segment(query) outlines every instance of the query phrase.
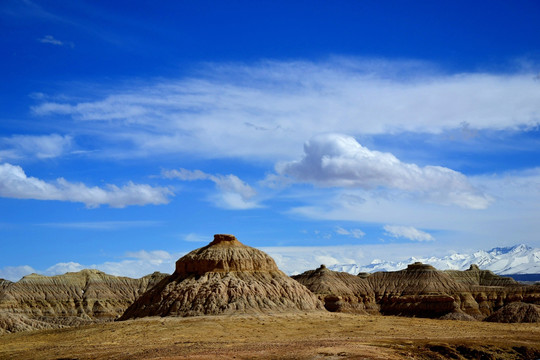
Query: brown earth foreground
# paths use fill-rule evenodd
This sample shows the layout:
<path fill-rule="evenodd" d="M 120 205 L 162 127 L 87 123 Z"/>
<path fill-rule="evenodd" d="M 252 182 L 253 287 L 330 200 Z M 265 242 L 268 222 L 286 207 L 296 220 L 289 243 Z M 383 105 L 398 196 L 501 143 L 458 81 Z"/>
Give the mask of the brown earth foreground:
<path fill-rule="evenodd" d="M 153 317 L 120 322 L 97 324 L 70 328 L 16 333 L 0 336 L 0 359 L 225 359 L 343 359 L 347 358 L 364 359 L 540 359 L 540 326 L 536 324 L 510 324 L 427 319 L 386 316 L 358 315 L 338 313 L 319 312 L 267 315 L 229 315 L 189 317 Z"/>

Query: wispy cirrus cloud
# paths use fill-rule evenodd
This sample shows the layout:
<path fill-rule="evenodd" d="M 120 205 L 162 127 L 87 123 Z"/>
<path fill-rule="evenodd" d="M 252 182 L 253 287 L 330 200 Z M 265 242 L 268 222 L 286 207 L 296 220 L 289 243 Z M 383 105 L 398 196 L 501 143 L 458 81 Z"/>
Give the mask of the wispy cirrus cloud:
<path fill-rule="evenodd" d="M 111 207 L 120 208 L 135 205 L 141 206 L 151 204 L 157 205 L 169 203 L 169 197 L 174 194 L 167 188 L 150 186 L 146 184 L 135 184 L 129 181 L 125 186 L 108 185 L 104 188 L 96 187 L 89 187 L 82 183 L 72 183 L 60 177 L 53 182 L 49 182 L 33 177 L 28 177 L 20 166 L 5 163 L 0 165 L 0 196 L 4 197 L 21 199 L 52 200 L 84 203 L 88 208 L 94 208 L 106 204 Z"/>
<path fill-rule="evenodd" d="M 233 174 L 225 175 L 219 175 L 208 174 L 199 170 L 173 169 L 174 170 L 163 170 L 162 174 L 165 178 L 174 179 L 178 179 L 184 181 L 207 180 L 214 182 L 219 192 L 213 199 L 217 206 L 236 210 L 257 208 L 261 206 L 257 202 L 253 200 L 257 193 L 252 187 Z"/>
<path fill-rule="evenodd" d="M 59 157 L 71 151 L 74 145 L 73 137 L 69 135 L 50 134 L 48 135 L 13 135 L 9 137 L 4 137 L 0 138 L 0 160 L 15 159 L 19 159 L 23 158 L 27 159 L 32 158 L 45 159 Z"/>
<path fill-rule="evenodd" d="M 64 44 L 63 42 L 55 38 L 51 35 L 47 35 L 42 38 L 38 39 L 39 42 L 49 44 L 60 46 L 63 46 Z"/>
<path fill-rule="evenodd" d="M 183 240 L 189 242 L 209 243 L 212 240 L 211 237 L 194 233 L 190 233 L 183 236 Z"/>
<path fill-rule="evenodd" d="M 101 230 L 109 231 L 110 230 L 116 230 L 128 228 L 147 227 L 157 226 L 163 223 L 159 221 L 135 220 L 132 221 L 106 221 L 84 222 L 56 223 L 48 223 L 36 224 L 39 226 L 68 229 Z"/>
<path fill-rule="evenodd" d="M 354 135 L 386 135 L 409 132 L 439 134 L 452 130 L 462 130 L 465 123 L 469 133 L 496 130 L 526 130 L 539 124 L 540 103 L 540 85 L 532 73 L 473 73 L 451 74 L 439 72 L 429 64 L 418 62 L 392 62 L 379 60 L 342 58 L 323 62 L 262 62 L 254 64 L 210 64 L 190 78 L 163 80 L 142 84 L 131 84 L 127 90 L 118 89 L 86 95 L 87 101 L 44 101 L 32 108 L 35 114 L 45 116 L 66 116 L 73 121 L 93 121 L 93 134 L 121 140 L 128 148 L 117 156 L 137 156 L 160 153 L 182 152 L 204 157 L 243 157 L 272 159 L 288 159 L 299 150 L 297 146 L 317 133 L 338 132 Z"/>
<path fill-rule="evenodd" d="M 370 150 L 361 145 L 352 137 L 339 134 L 327 134 L 314 137 L 304 144 L 304 157 L 300 160 L 277 164 L 276 169 L 279 174 L 290 177 L 299 182 L 305 182 L 324 187 L 358 188 L 370 190 L 382 187 L 416 194 L 419 198 L 423 198 L 436 203 L 457 205 L 462 207 L 476 209 L 484 209 L 488 207 L 493 199 L 470 184 L 465 175 L 450 169 L 439 166 L 427 166 L 421 167 L 414 164 L 401 162 L 393 154 Z"/>
<path fill-rule="evenodd" d="M 432 235 L 428 233 L 410 226 L 388 225 L 384 225 L 385 235 L 395 238 L 403 238 L 414 241 L 433 241 L 436 239 Z"/>
<path fill-rule="evenodd" d="M 342 227 L 337 227 L 335 231 L 337 233 L 336 234 L 348 236 L 351 236 L 358 239 L 361 238 L 366 235 L 362 230 L 358 229 L 349 229 L 349 230 Z"/>
<path fill-rule="evenodd" d="M 51 35 L 47 35 L 37 40 L 40 42 L 45 44 L 49 44 L 57 46 L 66 46 L 72 48 L 76 47 L 74 43 L 70 41 L 61 41 L 55 38 L 55 37 Z"/>

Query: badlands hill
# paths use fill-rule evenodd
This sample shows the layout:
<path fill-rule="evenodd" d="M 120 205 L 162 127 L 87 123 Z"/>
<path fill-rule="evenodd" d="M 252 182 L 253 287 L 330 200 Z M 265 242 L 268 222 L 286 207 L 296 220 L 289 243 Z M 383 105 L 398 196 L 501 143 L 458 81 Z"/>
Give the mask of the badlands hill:
<path fill-rule="evenodd" d="M 164 278 L 166 274 L 156 273 L 137 279 L 109 275 L 97 270 L 81 270 L 83 271 L 50 277 L 36 274 L 27 275 L 18 282 L 0 281 L 0 333 L 34 329 L 54 328 L 114 320 L 121 315 L 132 302 L 148 289 Z"/>
<path fill-rule="evenodd" d="M 520 284 L 512 278 L 508 277 L 500 276 L 495 274 L 489 270 L 481 270 L 476 264 L 472 264 L 466 271 L 450 270 L 444 271 L 453 279 L 457 282 L 468 285 L 493 286 L 513 286 Z"/>
<path fill-rule="evenodd" d="M 498 276 L 488 271 L 480 270 L 476 265 L 465 271 L 440 271 L 429 265 L 417 262 L 409 265 L 406 269 L 392 272 L 379 272 L 372 274 L 359 274 L 356 278 L 348 273 L 332 271 L 324 267 L 295 276 L 296 280 L 305 285 L 323 300 L 327 309 L 331 311 L 349 312 L 353 309 L 364 309 L 377 310 L 379 314 L 465 320 L 482 320 L 507 305 L 515 303 L 540 304 L 540 285 L 522 285 L 510 279 Z"/>
<path fill-rule="evenodd" d="M 324 266 L 290 278 L 278 269 L 273 259 L 264 252 L 242 244 L 232 235 L 217 234 L 210 244 L 187 254 L 176 262 L 175 272 L 171 275 L 155 273 L 139 279 L 111 276 L 96 270 L 87 270 L 50 277 L 32 274 L 16 282 L 0 280 L 0 333 L 37 329 L 46 329 L 152 316 L 185 316 L 247 314 L 272 314 L 302 312 L 313 310 L 357 314 L 376 314 L 466 320 L 481 320 L 489 317 L 495 321 L 536 321 L 536 306 L 540 304 L 540 285 L 524 285 L 473 265 L 466 271 L 440 271 L 432 266 L 417 262 L 400 271 L 352 274 L 333 271 Z"/>
<path fill-rule="evenodd" d="M 304 285 L 319 297 L 320 300 L 324 302 L 324 306 L 328 311 L 364 314 L 375 314 L 379 313 L 379 306 L 377 305 L 374 292 L 367 280 L 347 273 L 332 271 L 322 265 L 315 270 L 307 271 L 300 275 L 293 276 L 291 277 Z"/>
<path fill-rule="evenodd" d="M 515 323 L 540 323 L 540 305 L 530 304 L 519 302 L 513 302 L 501 308 L 495 312 L 484 320 L 490 322 Z"/>
<path fill-rule="evenodd" d="M 128 308 L 120 320 L 149 316 L 186 316 L 251 313 L 264 313 L 315 310 L 324 309 L 317 297 L 302 285 L 280 271 L 272 258 L 263 252 L 240 243 L 233 235 L 217 234 L 209 245 L 192 251 L 177 261 L 175 272 L 144 294 Z"/>

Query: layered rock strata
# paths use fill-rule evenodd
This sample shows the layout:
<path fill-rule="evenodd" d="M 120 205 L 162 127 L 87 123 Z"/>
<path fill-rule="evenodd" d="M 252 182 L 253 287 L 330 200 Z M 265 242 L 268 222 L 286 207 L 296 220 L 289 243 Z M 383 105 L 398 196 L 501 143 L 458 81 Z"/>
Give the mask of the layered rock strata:
<path fill-rule="evenodd" d="M 540 323 L 540 306 L 538 305 L 520 302 L 513 302 L 501 308 L 486 318 L 484 321 L 493 322 L 516 323 Z"/>
<path fill-rule="evenodd" d="M 366 314 L 375 314 L 379 313 L 379 307 L 375 300 L 375 293 L 366 279 L 344 272 L 338 272 L 327 269 L 325 265 L 321 265 L 318 269 L 308 271 L 291 277 L 305 286 L 322 300 L 326 309 L 332 312 L 342 312 Z"/>
<path fill-rule="evenodd" d="M 478 307 L 467 287 L 454 281 L 448 274 L 437 270 L 432 266 L 420 263 L 410 264 L 406 269 L 394 272 L 380 272 L 372 274 L 367 279 L 376 295 L 376 299 L 382 314 L 387 315 L 399 315 L 425 317 L 440 317 L 452 312 L 464 311 L 470 315 L 479 315 Z"/>
<path fill-rule="evenodd" d="M 505 277 L 494 274 L 492 271 L 486 270 L 481 270 L 476 264 L 472 264 L 469 269 L 464 271 L 454 270 L 446 270 L 445 273 L 449 275 L 453 279 L 457 282 L 468 285 L 491 286 L 519 286 L 519 283 L 513 279 L 509 277 Z"/>
<path fill-rule="evenodd" d="M 370 309 L 372 314 L 377 308 L 380 314 L 451 319 L 472 319 L 481 320 L 507 305 L 516 302 L 522 302 L 532 304 L 540 304 L 540 285 L 529 286 L 520 284 L 508 278 L 501 277 L 490 272 L 478 269 L 475 265 L 466 271 L 440 271 L 429 265 L 415 262 L 403 270 L 392 272 L 379 272 L 372 274 L 361 273 L 356 277 L 343 273 L 332 271 L 323 267 L 293 277 L 305 285 L 323 300 L 328 311 L 352 312 Z"/>
<path fill-rule="evenodd" d="M 56 276 L 46 276 L 34 274 L 26 276 L 17 282 L 10 282 L 0 290 L 0 326 L 6 331 L 16 331 L 34 328 L 43 328 L 86 324 L 101 321 L 110 321 L 118 318 L 135 299 L 166 276 L 166 274 L 156 273 L 137 279 L 109 275 L 97 270 L 83 270 Z"/>
<path fill-rule="evenodd" d="M 272 258 L 260 250 L 244 245 L 231 235 L 217 234 L 209 245 L 192 251 L 177 261 L 175 272 L 144 294 L 128 308 L 119 320 L 123 320 L 148 316 L 188 316 L 245 313 L 270 313 L 274 312 L 318 310 L 323 309 L 322 303 L 306 288 L 280 271 Z"/>

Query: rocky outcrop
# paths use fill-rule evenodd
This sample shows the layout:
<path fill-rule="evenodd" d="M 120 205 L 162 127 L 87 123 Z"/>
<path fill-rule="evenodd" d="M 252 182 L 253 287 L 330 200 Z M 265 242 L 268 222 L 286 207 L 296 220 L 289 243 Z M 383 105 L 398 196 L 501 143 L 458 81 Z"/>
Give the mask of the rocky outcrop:
<path fill-rule="evenodd" d="M 166 274 L 156 273 L 137 279 L 109 275 L 97 270 L 84 270 L 57 276 L 46 276 L 35 274 L 28 275 L 17 282 L 7 284 L 0 292 L 0 325 L 6 331 L 17 331 L 21 329 L 79 325 L 102 321 L 111 321 L 120 316 L 135 299 L 166 276 Z"/>
<path fill-rule="evenodd" d="M 15 332 L 35 330 L 46 329 L 52 329 L 64 327 L 63 325 L 45 322 L 30 318 L 23 314 L 17 314 L 5 311 L 0 311 L 0 334 L 11 333 Z"/>
<path fill-rule="evenodd" d="M 540 323 L 540 306 L 538 305 L 519 302 L 515 302 L 507 305 L 501 308 L 486 318 L 484 321 L 492 322 L 515 323 Z"/>
<path fill-rule="evenodd" d="M 540 286 L 529 286 L 521 285 L 511 280 L 473 266 L 468 271 L 440 271 L 429 265 L 415 262 L 403 270 L 392 272 L 380 272 L 355 276 L 329 270 L 323 267 L 292 277 L 306 286 L 323 300 L 328 311 L 361 312 L 369 309 L 372 314 L 377 309 L 381 314 L 449 319 L 469 320 L 473 319 L 481 320 L 509 303 L 522 302 L 533 304 L 540 304 Z"/>
<path fill-rule="evenodd" d="M 406 270 L 394 272 L 373 274 L 368 279 L 376 294 L 378 303 L 383 314 L 430 317 L 437 317 L 444 316 L 449 313 L 464 313 L 480 320 L 490 315 L 505 305 L 515 302 L 540 303 L 540 287 L 521 285 L 511 279 L 498 276 L 489 271 L 481 270 L 473 265 L 468 271 L 439 271 L 430 266 L 419 263 L 411 264 Z"/>
<path fill-rule="evenodd" d="M 0 278 L 0 291 L 1 291 L 12 283 L 11 281 L 3 279 Z"/>
<path fill-rule="evenodd" d="M 494 312 L 508 304 L 516 302 L 521 302 L 535 304 L 540 304 L 540 285 L 519 285 L 517 286 L 470 286 L 470 291 L 473 297 L 478 304 L 478 308 L 481 314 L 481 318 L 491 315 Z"/>
<path fill-rule="evenodd" d="M 367 280 L 361 277 L 352 275 L 348 273 L 329 270 L 325 265 L 321 265 L 318 269 L 307 271 L 299 275 L 291 276 L 296 280 L 313 292 L 322 300 L 326 309 L 333 312 L 342 312 L 366 314 L 378 314 L 379 310 L 375 300 L 375 294 Z"/>
<path fill-rule="evenodd" d="M 476 303 L 465 285 L 457 283 L 447 274 L 428 265 L 417 262 L 400 271 L 392 272 L 380 272 L 372 274 L 367 279 L 376 295 L 376 300 L 380 307 L 381 313 L 385 315 L 399 315 L 437 318 L 453 312 L 465 312 L 471 315 L 479 315 Z"/>
<path fill-rule="evenodd" d="M 492 271 L 486 270 L 481 270 L 477 265 L 473 264 L 468 268 L 470 269 L 464 271 L 454 270 L 446 270 L 445 272 L 453 278 L 456 282 L 468 285 L 493 286 L 519 286 L 519 283 L 513 279 L 509 277 L 505 277 L 494 274 Z"/>
<path fill-rule="evenodd" d="M 175 272 L 171 275 L 156 273 L 137 279 L 112 276 L 96 270 L 86 270 L 52 277 L 32 274 L 15 283 L 0 279 L 0 333 L 71 326 L 118 319 L 120 315 L 122 320 L 147 316 L 187 316 L 242 313 L 272 313 L 293 311 L 326 310 L 342 312 L 410 316 L 463 320 L 490 318 L 497 322 L 523 314 L 521 320 L 533 318 L 537 307 L 527 305 L 540 305 L 540 285 L 523 285 L 473 266 L 467 271 L 440 271 L 429 265 L 415 263 L 400 271 L 353 275 L 329 270 L 324 266 L 290 278 L 280 271 L 271 257 L 259 250 L 243 245 L 233 235 L 216 235 L 209 245 L 191 252 L 177 261 Z M 524 303 L 516 311 L 517 303 Z"/>
<path fill-rule="evenodd" d="M 242 313 L 270 313 L 275 312 L 323 309 L 322 303 L 309 290 L 280 271 L 272 258 L 260 250 L 243 245 L 232 235 L 219 234 L 214 236 L 214 241 L 205 247 L 194 250 L 177 261 L 175 272 L 144 294 L 127 309 L 119 320 L 123 320 L 148 316 L 188 316 Z"/>

